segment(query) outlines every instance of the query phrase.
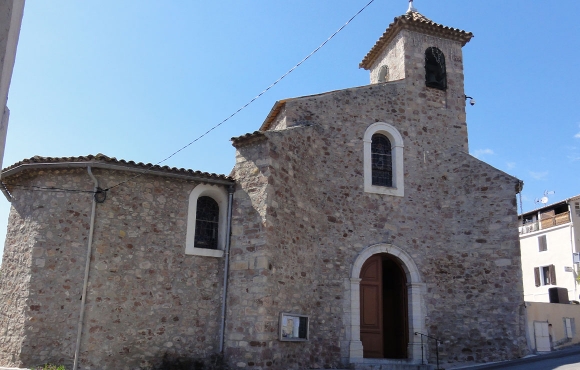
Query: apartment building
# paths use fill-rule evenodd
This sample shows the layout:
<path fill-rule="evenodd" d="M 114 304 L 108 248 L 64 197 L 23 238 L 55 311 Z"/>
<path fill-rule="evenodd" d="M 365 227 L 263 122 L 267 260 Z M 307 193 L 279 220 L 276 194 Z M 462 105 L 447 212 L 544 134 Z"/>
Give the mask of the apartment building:
<path fill-rule="evenodd" d="M 578 301 L 580 292 L 577 279 L 578 275 L 579 252 L 578 247 L 580 243 L 580 194 L 574 197 L 519 215 L 519 228 L 523 275 L 524 293 L 524 300 L 532 302 L 550 302 L 549 288 L 566 288 L 569 299 Z M 554 289 L 552 301 L 557 299 Z"/>

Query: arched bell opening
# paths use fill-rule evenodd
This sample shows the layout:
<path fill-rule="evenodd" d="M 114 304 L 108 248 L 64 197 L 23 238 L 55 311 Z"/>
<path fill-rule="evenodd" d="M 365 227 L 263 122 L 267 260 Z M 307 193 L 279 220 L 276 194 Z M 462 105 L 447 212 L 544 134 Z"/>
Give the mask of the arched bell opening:
<path fill-rule="evenodd" d="M 441 90 L 447 90 L 447 85 L 446 72 L 445 57 L 441 50 L 435 47 L 428 47 L 425 52 L 425 78 L 427 87 L 435 88 Z"/>

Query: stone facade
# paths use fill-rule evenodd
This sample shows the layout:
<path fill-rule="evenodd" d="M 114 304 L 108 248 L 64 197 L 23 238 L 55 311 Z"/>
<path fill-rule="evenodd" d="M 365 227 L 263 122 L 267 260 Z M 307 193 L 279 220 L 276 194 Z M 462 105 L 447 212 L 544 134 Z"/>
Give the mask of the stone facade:
<path fill-rule="evenodd" d="M 224 259 L 184 255 L 185 245 L 188 195 L 198 182 L 144 175 L 108 192 L 106 202 L 97 205 L 96 211 L 84 325 L 79 360 L 82 369 L 130 369 L 144 366 L 168 353 L 202 358 L 219 351 L 219 332 L 221 303 Z M 89 234 L 93 183 L 85 168 L 55 171 L 33 171 L 8 180 L 28 187 L 12 189 L 12 206 L 2 270 L 0 312 L 0 366 L 31 366 L 48 362 L 72 365 L 75 349 Z M 93 172 L 103 189 L 131 177 L 127 172 L 94 169 Z M 29 191 L 31 186 L 86 190 L 88 193 Z"/>
<path fill-rule="evenodd" d="M 392 364 L 388 359 L 365 359 L 361 334 L 361 272 L 366 260 L 377 254 L 387 257 L 403 271 L 406 331 L 400 338 L 405 354 L 396 364 L 417 364 L 434 352 L 422 351 L 418 332 L 441 338 L 440 359 L 446 363 L 498 361 L 518 357 L 526 353 L 523 297 L 515 196 L 522 182 L 468 155 L 468 147 L 461 47 L 471 38 L 471 34 L 437 25 L 414 12 L 393 22 L 363 63 L 371 74 L 371 85 L 277 102 L 259 131 L 233 139 L 236 154 L 230 238 L 223 257 L 186 255 L 188 196 L 200 180 L 170 177 L 164 173 L 145 174 L 111 190 L 104 203 L 97 204 L 85 324 L 80 347 L 80 368 L 120 369 L 146 367 L 166 352 L 201 358 L 219 350 L 224 270 L 228 269 L 223 355 L 232 368 L 252 369 L 368 368 Z M 4 297 L 0 327 L 0 365 L 20 366 L 49 361 L 69 363 L 74 353 L 91 205 L 90 193 L 29 192 L 29 188 L 11 187 L 13 203 L 0 288 Z M 365 159 L 365 135 L 374 127 L 382 127 L 396 134 L 400 162 L 393 160 L 397 176 L 396 191 L 381 193 L 365 187 L 365 171 L 370 171 L 370 159 Z M 45 187 L 54 186 L 89 190 L 93 189 L 86 169 L 33 169 L 8 177 L 8 183 Z M 446 57 L 446 90 L 425 87 L 425 49 L 436 46 Z M 309 340 L 293 343 L 279 340 L 280 313 L 309 315 Z M 93 171 L 103 189 L 130 177 L 125 167 L 104 166 Z M 383 66 L 388 66 L 388 82 L 378 81 Z M 233 179 L 222 179 L 221 186 L 233 184 Z"/>
<path fill-rule="evenodd" d="M 375 244 L 390 244 L 405 250 L 418 266 L 426 291 L 422 298 L 426 315 L 425 324 L 429 334 L 444 339 L 444 358 L 449 361 L 491 361 L 518 356 L 524 345 L 520 261 L 515 197 L 517 180 L 483 163 L 456 147 L 444 148 L 448 142 L 466 143 L 465 124 L 453 122 L 454 111 L 441 107 L 437 113 L 421 107 L 404 94 L 404 85 L 387 83 L 342 91 L 311 98 L 302 98 L 286 103 L 286 121 L 290 127 L 266 132 L 263 141 L 239 147 L 234 175 L 238 182 L 231 261 L 236 268 L 229 297 L 228 345 L 232 355 L 239 354 L 239 363 L 252 368 L 275 363 L 298 369 L 313 365 L 336 366 L 349 358 L 351 297 L 350 286 L 351 268 L 358 254 Z M 395 197 L 364 193 L 363 188 L 363 134 L 368 125 L 378 121 L 393 122 L 403 134 L 405 141 L 405 197 Z M 277 342 L 277 324 L 279 311 L 311 314 L 312 340 L 306 344 Z M 292 126 L 292 120 L 308 120 L 309 125 Z M 447 116 L 435 120 L 432 116 Z M 298 115 L 290 120 L 291 112 Z"/>
<path fill-rule="evenodd" d="M 408 259 L 407 276 L 417 275 L 409 282 L 409 326 L 443 340 L 441 359 L 446 362 L 478 361 L 484 362 L 517 357 L 525 352 L 523 304 L 517 229 L 516 193 L 520 184 L 518 180 L 468 155 L 461 42 L 402 29 L 370 67 L 372 85 L 284 101 L 277 104 L 259 133 L 238 138 L 233 144 L 238 148 L 233 176 L 238 181 L 232 241 L 232 285 L 228 300 L 227 354 L 232 363 L 242 368 L 333 368 L 355 363 L 364 368 L 360 342 L 358 276 L 352 272 L 357 259 L 372 248 L 396 256 L 403 264 Z M 364 192 L 363 135 L 376 121 L 395 126 L 404 141 L 404 197 L 388 196 Z M 311 341 L 299 344 L 279 341 L 277 330 L 279 312 L 309 314 L 311 321 Z M 425 87 L 424 52 L 430 46 L 437 46 L 446 56 L 448 89 L 444 91 Z M 408 358 L 415 362 L 421 358 L 419 338 L 409 332 Z M 388 65 L 392 82 L 379 83 L 377 76 L 382 65 Z"/>

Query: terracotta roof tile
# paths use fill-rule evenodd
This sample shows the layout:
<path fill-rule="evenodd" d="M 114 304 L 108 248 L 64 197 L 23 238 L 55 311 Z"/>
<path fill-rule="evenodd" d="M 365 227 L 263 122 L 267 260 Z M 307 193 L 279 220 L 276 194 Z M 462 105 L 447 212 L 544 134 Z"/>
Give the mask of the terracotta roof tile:
<path fill-rule="evenodd" d="M 383 34 L 364 58 L 359 65 L 360 68 L 369 69 L 385 47 L 401 29 L 408 29 L 423 33 L 426 33 L 458 41 L 464 46 L 473 36 L 472 32 L 467 32 L 462 30 L 442 25 L 432 21 L 416 11 L 411 11 L 407 13 L 395 18 Z"/>
<path fill-rule="evenodd" d="M 35 164 L 40 165 L 61 164 L 61 167 L 77 167 L 81 164 L 91 164 L 96 165 L 100 164 L 113 165 L 130 169 L 143 171 L 144 170 L 161 175 L 165 173 L 169 175 L 179 175 L 205 178 L 210 179 L 230 181 L 235 181 L 230 177 L 225 175 L 198 171 L 188 169 L 165 166 L 154 165 L 150 163 L 134 162 L 107 156 L 103 154 L 92 155 L 73 157 L 49 157 L 35 156 L 31 158 L 20 161 L 2 170 L 2 177 L 9 176 L 19 169 L 25 169 L 28 167 L 33 167 Z"/>
<path fill-rule="evenodd" d="M 239 147 L 247 145 L 256 142 L 261 141 L 266 139 L 264 132 L 260 131 L 254 131 L 253 133 L 249 133 L 236 137 L 231 137 L 232 145 L 235 147 Z"/>

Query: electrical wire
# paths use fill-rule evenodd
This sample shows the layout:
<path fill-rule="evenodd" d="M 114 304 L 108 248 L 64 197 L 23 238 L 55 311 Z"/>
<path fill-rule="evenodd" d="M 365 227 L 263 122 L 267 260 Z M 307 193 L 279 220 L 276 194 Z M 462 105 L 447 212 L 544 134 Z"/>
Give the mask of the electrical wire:
<path fill-rule="evenodd" d="M 72 189 L 53 187 L 44 187 L 40 186 L 26 185 L 6 183 L 2 181 L 2 185 L 5 187 L 8 186 L 12 187 L 27 188 L 32 191 L 40 191 L 63 192 L 68 192 L 89 193 L 95 193 L 94 191 L 90 190 L 84 190 Z"/>
<path fill-rule="evenodd" d="M 182 147 L 167 157 L 152 165 L 144 172 L 102 190 L 107 191 L 124 184 L 134 179 L 144 175 L 148 172 L 155 166 L 163 163 L 201 139 L 220 126 L 228 121 L 255 101 L 276 85 L 283 79 L 291 73 L 317 52 L 348 25 L 353 20 L 376 0 L 371 0 L 336 31 L 321 44 L 284 74 L 265 89 L 237 110 L 220 122 L 192 141 Z"/>
<path fill-rule="evenodd" d="M 195 143 L 228 121 L 239 113 L 271 89 L 316 53 L 348 25 L 361 13 L 376 0 L 371 0 L 356 13 L 344 24 L 322 43 L 285 73 L 266 88 L 234 112 L 220 122 L 209 129 L 201 135 L 160 161 L 150 166 L 143 172 L 100 191 L 106 192 L 144 175 L 148 173 L 153 168 L 165 162 L 171 158 Z M 1 182 L 5 186 L 28 188 L 32 191 L 75 192 L 94 193 L 94 191 L 90 191 L 73 189 L 69 189 L 53 187 L 45 187 L 26 185 L 12 184 Z"/>

